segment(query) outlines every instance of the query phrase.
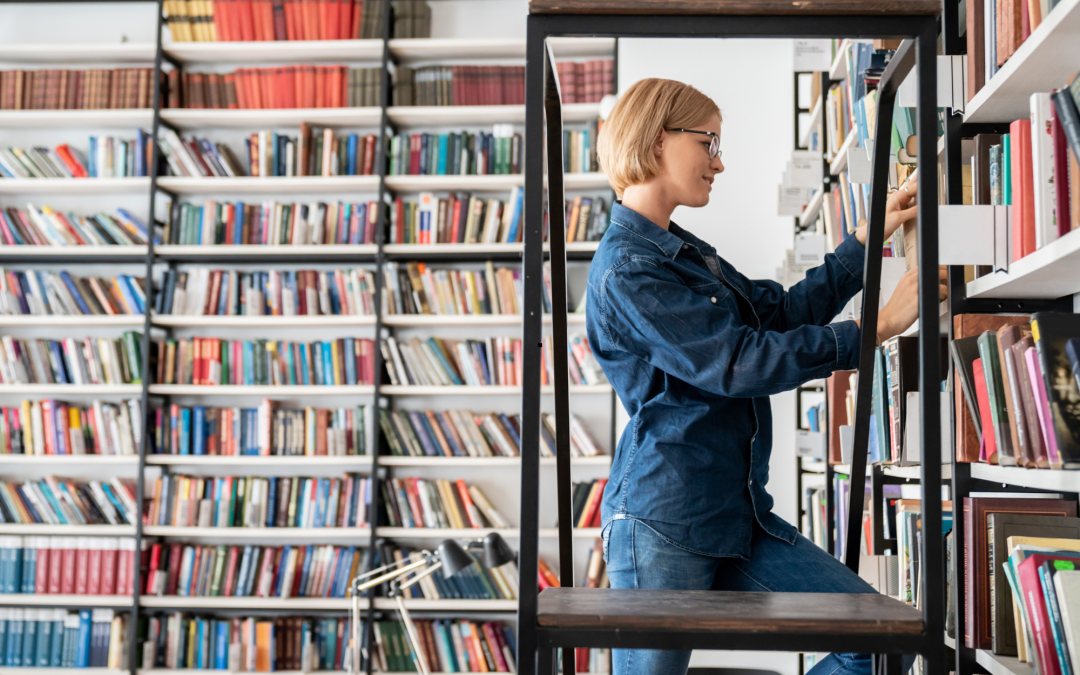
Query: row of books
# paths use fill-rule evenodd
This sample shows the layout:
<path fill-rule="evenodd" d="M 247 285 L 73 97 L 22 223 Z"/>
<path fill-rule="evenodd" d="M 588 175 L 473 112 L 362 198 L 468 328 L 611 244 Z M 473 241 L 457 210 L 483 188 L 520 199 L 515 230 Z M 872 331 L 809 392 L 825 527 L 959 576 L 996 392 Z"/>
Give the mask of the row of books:
<path fill-rule="evenodd" d="M 610 222 L 609 217 L 603 197 L 586 197 L 578 195 L 571 199 L 564 200 L 564 222 L 566 226 L 566 242 L 600 241 Z M 545 213 L 545 240 L 547 236 L 547 213 Z"/>
<path fill-rule="evenodd" d="M 521 313 L 522 274 L 519 267 L 496 267 L 488 260 L 484 269 L 477 270 L 459 269 L 432 269 L 426 263 L 408 262 L 403 265 L 388 263 L 391 267 L 386 270 L 387 307 L 391 314 L 421 315 L 489 315 Z"/>
<path fill-rule="evenodd" d="M 146 245 L 149 235 L 145 224 L 123 209 L 118 209 L 116 216 L 102 212 L 83 216 L 70 212 L 56 211 L 47 205 L 39 209 L 29 202 L 25 211 L 10 207 L 0 210 L 0 238 L 5 246 L 71 246 Z"/>
<path fill-rule="evenodd" d="M 111 384 L 142 384 L 140 351 L 141 333 L 127 331 L 119 338 L 66 338 L 62 341 L 42 338 L 14 338 L 7 336 L 0 337 L 0 382 L 7 384 Z"/>
<path fill-rule="evenodd" d="M 135 541 L 131 538 L 96 537 L 23 536 L 1 536 L 0 541 L 0 591 L 6 594 L 71 595 L 132 595 L 134 588 Z"/>
<path fill-rule="evenodd" d="M 206 670 L 249 672 L 292 671 L 297 672 L 344 671 L 352 666 L 350 619 L 342 617 L 278 616 L 238 617 L 194 616 L 185 611 L 166 614 L 155 614 L 145 618 L 145 630 L 140 629 L 140 635 L 144 636 L 140 656 L 143 668 Z"/>
<path fill-rule="evenodd" d="M 572 499 L 574 523 L 575 528 L 586 528 L 599 527 L 601 518 L 600 510 L 604 489 L 609 479 L 604 478 L 574 483 L 572 489 Z"/>
<path fill-rule="evenodd" d="M 514 631 L 503 622 L 481 622 L 462 619 L 414 620 L 416 633 L 423 647 L 424 656 L 433 672 L 461 672 L 468 673 L 491 672 L 516 673 L 516 644 Z M 412 672 L 416 670 L 413 660 L 413 653 L 403 624 L 399 622 L 378 621 L 374 623 L 375 642 L 373 656 L 382 672 Z"/>
<path fill-rule="evenodd" d="M 166 127 L 161 129 L 161 137 L 158 141 L 158 145 L 168 164 L 170 175 L 193 177 L 234 177 L 248 175 L 242 164 L 237 160 L 227 145 L 195 137 L 190 140 L 183 139 L 174 131 Z"/>
<path fill-rule="evenodd" d="M 895 336 L 876 348 L 872 387 L 873 387 L 870 442 L 871 462 L 897 464 L 904 466 L 918 463 L 916 452 L 918 439 L 907 432 L 913 424 L 917 425 L 918 405 L 918 350 L 917 337 L 905 336 Z M 942 381 L 947 377 L 947 358 L 943 341 L 940 374 Z"/>
<path fill-rule="evenodd" d="M 339 478 L 227 476 L 207 477 L 178 474 L 167 474 L 157 478 L 144 512 L 144 524 L 176 527 L 315 528 L 338 527 L 362 527 L 366 525 L 370 501 L 370 479 L 352 474 Z"/>
<path fill-rule="evenodd" d="M 426 411 L 390 411 L 379 409 L 379 422 L 390 448 L 390 454 L 399 456 L 514 457 L 520 456 L 520 414 L 489 413 L 479 414 L 469 410 Z M 571 413 L 571 454 L 576 457 L 603 455 L 599 445 L 577 417 Z M 543 419 L 541 452 L 542 456 L 554 456 L 554 414 L 544 412 Z"/>
<path fill-rule="evenodd" d="M 27 270 L 23 271 L 6 270 L 0 266 L 0 315 L 68 316 L 89 315 L 131 315 L 144 313 L 143 278 L 122 274 L 111 277 L 83 277 L 73 276 L 66 271 Z"/>
<path fill-rule="evenodd" d="M 63 525 L 115 525 L 134 524 L 138 510 L 136 502 L 135 486 L 132 480 L 115 478 L 105 481 L 76 482 L 70 479 L 47 476 L 41 479 L 23 482 L 0 481 L 0 512 L 4 523 Z"/>
<path fill-rule="evenodd" d="M 155 301 L 155 312 L 165 315 L 206 316 L 279 316 L 358 315 L 373 316 L 375 312 L 375 274 L 369 269 L 237 271 L 197 267 L 184 271 L 168 270 L 164 272 Z"/>
<path fill-rule="evenodd" d="M 186 245 L 269 245 L 374 244 L 378 213 L 376 202 L 316 202 L 308 204 L 271 200 L 259 204 L 209 201 L 202 205 L 182 202 L 165 228 L 163 239 L 169 244 Z"/>
<path fill-rule="evenodd" d="M 416 336 L 401 344 L 392 336 L 379 341 L 386 368 L 393 384 L 431 386 L 520 386 L 522 382 L 521 369 L 521 339 L 505 337 L 492 337 L 485 340 L 456 340 L 433 337 L 422 340 Z M 571 381 L 575 384 L 601 384 L 607 381 L 591 352 L 584 335 L 571 336 L 568 348 Z M 555 380 L 552 371 L 552 344 L 550 335 L 544 338 L 542 382 L 547 385 Z"/>
<path fill-rule="evenodd" d="M 138 454 L 135 429 L 139 428 L 141 403 L 139 399 L 126 399 L 117 404 L 94 400 L 89 405 L 46 399 L 42 400 L 23 400 L 19 406 L 0 406 L 0 454 L 53 455 L 116 455 L 133 456 Z"/>
<path fill-rule="evenodd" d="M 223 0 L 171 0 L 165 5 L 166 25 L 174 42 L 323 40 L 381 39 L 387 0 L 344 0 L 332 4 L 323 0 L 296 0 L 292 2 L 253 2 L 249 0 L 230 2 Z"/>
<path fill-rule="evenodd" d="M 511 562 L 497 568 L 486 568 L 475 562 L 448 580 L 440 574 L 429 575 L 404 591 L 405 598 L 410 598 L 434 600 L 451 599 L 484 600 L 517 600 L 518 577 L 516 564 Z M 418 562 L 423 560 L 421 552 L 387 543 L 378 548 L 383 559 L 405 562 Z M 402 577 L 402 583 L 406 583 L 418 573 L 413 572 Z"/>
<path fill-rule="evenodd" d="M 563 165 L 565 173 L 583 173 L 600 171 L 596 153 L 596 144 L 598 136 L 598 120 L 592 120 L 585 130 L 563 130 Z"/>
<path fill-rule="evenodd" d="M 11 147 L 0 149 L 0 175 L 4 178 L 113 178 L 144 177 L 149 175 L 147 169 L 150 163 L 150 153 L 149 136 L 140 129 L 134 139 L 123 139 L 115 137 L 89 137 L 89 153 L 85 154 L 65 143 L 53 149 L 45 147 L 34 147 L 27 149 Z"/>
<path fill-rule="evenodd" d="M 436 197 L 433 193 L 421 193 L 417 202 L 396 198 L 390 216 L 388 242 L 400 244 L 475 243 L 516 243 L 523 240 L 523 189 L 515 186 L 506 201 L 492 198 L 487 200 L 465 193 L 452 192 L 445 198 Z"/>
<path fill-rule="evenodd" d="M 276 402 L 265 398 L 257 408 L 186 406 L 174 404 L 154 410 L 150 429 L 151 453 L 175 455 L 273 456 L 354 456 L 367 454 L 367 406 L 328 408 L 307 407 L 302 409 L 279 408 Z"/>
<path fill-rule="evenodd" d="M 86 69 L 4 70 L 0 71 L 0 110 L 63 110 L 152 108 L 154 68 L 118 68 L 114 69 Z"/>
<path fill-rule="evenodd" d="M 388 525 L 392 527 L 421 528 L 510 528 L 510 523 L 491 503 L 479 487 L 475 485 L 468 485 L 461 478 L 456 481 L 390 477 L 380 483 Z"/>
<path fill-rule="evenodd" d="M 297 64 L 264 68 L 240 68 L 228 73 L 208 73 L 175 70 L 169 73 L 167 104 L 168 108 L 214 109 L 253 109 L 328 108 L 380 106 L 381 68 L 352 68 L 342 65 Z"/>
<path fill-rule="evenodd" d="M 397 106 L 507 105 L 524 105 L 525 66 L 477 65 L 434 65 L 416 68 L 400 66 L 396 69 L 393 86 L 393 104 Z"/>
<path fill-rule="evenodd" d="M 127 662 L 127 616 L 108 609 L 90 609 L 73 612 L 61 609 L 14 608 L 0 608 L 0 643 L 4 648 L 0 653 L 0 661 L 9 668 L 97 668 L 124 669 Z"/>
<path fill-rule="evenodd" d="M 977 135 L 972 179 L 974 203 L 1011 205 L 1011 259 L 1015 261 L 1049 244 L 1080 226 L 1080 165 L 1076 162 L 1080 154 L 1080 76 L 1074 78 L 1069 88 L 1052 93 L 1036 93 L 1031 96 L 1031 118 L 1011 122 L 1008 135 Z"/>
<path fill-rule="evenodd" d="M 558 76 L 562 103 L 598 103 L 605 95 L 614 94 L 614 61 L 609 59 L 581 62 L 561 61 L 555 62 Z"/>
<path fill-rule="evenodd" d="M 495 124 L 491 132 L 432 133 L 398 134 L 390 139 L 390 163 L 388 175 L 501 175 L 522 173 L 523 153 L 522 135 L 515 132 L 512 124 Z"/>
<path fill-rule="evenodd" d="M 295 597 L 344 598 L 348 596 L 350 583 L 362 566 L 363 551 L 354 547 L 341 547 L 328 545 L 286 546 L 282 547 L 172 544 L 154 543 L 150 549 L 145 591 L 147 595 L 191 597 L 263 597 L 286 598 Z"/>
<path fill-rule="evenodd" d="M 155 341 L 158 357 L 158 382 L 164 384 L 221 385 L 271 385 L 275 386 L 312 385 L 325 386 L 374 384 L 374 342 L 367 338 L 343 338 L 309 343 L 260 339 L 252 340 L 234 340 L 194 337 L 175 339 L 170 338 Z"/>
<path fill-rule="evenodd" d="M 1058 4 L 1058 0 L 1031 3 L 1014 0 L 980 0 L 969 7 L 967 37 L 968 99 L 972 97 L 989 81 Z"/>

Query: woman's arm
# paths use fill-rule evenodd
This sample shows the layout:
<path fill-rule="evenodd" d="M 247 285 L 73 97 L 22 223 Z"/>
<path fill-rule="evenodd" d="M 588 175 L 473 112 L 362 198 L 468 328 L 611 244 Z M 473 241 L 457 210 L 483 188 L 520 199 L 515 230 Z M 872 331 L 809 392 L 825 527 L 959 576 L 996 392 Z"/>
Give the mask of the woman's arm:
<path fill-rule="evenodd" d="M 808 325 L 787 332 L 757 331 L 743 324 L 724 296 L 731 291 L 718 285 L 715 298 L 693 292 L 675 273 L 648 259 L 633 259 L 608 273 L 599 290 L 599 301 L 593 309 L 600 312 L 599 326 L 604 347 L 623 350 L 680 379 L 712 393 L 734 397 L 758 397 L 782 392 L 837 370 L 853 369 L 858 361 L 859 329 L 853 320 L 822 327 Z"/>

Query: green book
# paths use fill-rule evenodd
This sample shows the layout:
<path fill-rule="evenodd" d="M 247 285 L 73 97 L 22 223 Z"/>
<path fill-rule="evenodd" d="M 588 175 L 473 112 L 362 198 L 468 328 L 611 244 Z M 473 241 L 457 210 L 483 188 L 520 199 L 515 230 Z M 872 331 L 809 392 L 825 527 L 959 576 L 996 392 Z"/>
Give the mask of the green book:
<path fill-rule="evenodd" d="M 123 335 L 123 343 L 125 348 L 130 376 L 129 382 L 132 384 L 142 384 L 141 369 L 141 362 L 139 344 L 141 337 L 139 333 L 132 331 L 126 331 Z"/>
<path fill-rule="evenodd" d="M 1003 180 L 1002 185 L 1003 205 L 1012 205 L 1011 178 L 1011 144 L 1010 135 L 1006 134 L 1002 136 L 1002 172 Z"/>
<path fill-rule="evenodd" d="M 366 442 L 366 406 L 358 406 L 354 408 L 353 421 L 353 442 L 354 454 L 359 455 L 367 455 Z"/>
<path fill-rule="evenodd" d="M 304 479 L 296 479 L 293 482 L 289 505 L 287 521 L 284 525 L 286 527 L 290 527 L 294 526 L 297 510 L 298 496 L 302 491 L 303 483 Z"/>
<path fill-rule="evenodd" d="M 219 545 L 217 549 L 213 575 L 209 594 L 212 596 L 221 596 L 222 579 L 225 569 L 225 563 L 228 556 L 228 551 L 226 545 Z"/>
<path fill-rule="evenodd" d="M 1015 456 L 1007 414 L 1008 405 L 1004 390 L 1001 365 L 997 343 L 997 331 L 986 331 L 978 337 L 978 349 L 983 368 L 992 420 L 991 424 L 996 442 L 1001 464 L 1015 466 Z M 984 420 L 984 434 L 986 425 Z"/>
<path fill-rule="evenodd" d="M 891 461 L 891 451 L 888 406 L 888 386 L 885 347 L 878 347 L 875 352 L 875 358 L 872 385 L 872 410 L 874 421 L 871 433 L 875 434 L 877 455 L 870 458 L 872 462 L 882 462 Z M 871 444 L 871 448 L 875 448 L 875 444 Z"/>

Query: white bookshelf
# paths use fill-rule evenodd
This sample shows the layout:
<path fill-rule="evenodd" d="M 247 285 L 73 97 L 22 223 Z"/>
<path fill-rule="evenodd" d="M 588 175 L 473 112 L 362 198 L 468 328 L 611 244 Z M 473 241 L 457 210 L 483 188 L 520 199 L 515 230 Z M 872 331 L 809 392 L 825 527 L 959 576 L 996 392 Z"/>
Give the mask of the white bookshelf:
<path fill-rule="evenodd" d="M 412 327 L 474 326 L 516 326 L 522 324 L 522 314 L 460 315 L 412 315 L 404 314 L 383 316 L 383 325 L 389 326 Z M 585 315 L 580 313 L 571 313 L 567 316 L 569 325 L 585 325 Z M 544 324 L 549 325 L 553 322 L 550 314 L 546 314 L 541 318 Z"/>
<path fill-rule="evenodd" d="M 52 315 L 0 315 L 0 326 L 37 326 L 60 327 L 137 327 L 141 328 L 144 324 L 144 318 L 142 314 L 136 315 L 78 315 L 74 316 Z"/>
<path fill-rule="evenodd" d="M 516 187 L 524 187 L 524 174 L 497 174 L 491 175 L 390 175 L 386 176 L 386 186 L 395 192 L 419 192 L 445 190 L 464 190 L 476 192 L 493 191 L 508 191 Z M 567 173 L 564 178 L 564 188 L 569 191 L 608 189 L 607 176 L 600 172 L 588 173 Z"/>
<path fill-rule="evenodd" d="M 824 201 L 825 190 L 820 186 L 811 198 L 809 203 L 805 207 L 803 213 L 798 216 L 800 226 L 805 226 L 814 222 L 821 211 Z"/>
<path fill-rule="evenodd" d="M 1033 664 L 1021 662 L 1017 657 L 997 655 L 988 650 L 976 650 L 976 662 L 984 667 L 990 675 L 1035 675 L 1035 669 Z"/>
<path fill-rule="evenodd" d="M 516 528 L 465 528 L 461 529 L 449 528 L 429 528 L 387 527 L 377 527 L 375 533 L 379 536 L 405 540 L 414 539 L 465 539 L 482 538 L 493 532 L 499 534 L 506 539 L 517 540 L 520 536 L 520 530 Z M 574 528 L 573 537 L 577 539 L 594 539 L 600 535 L 600 528 Z M 558 528 L 539 528 L 539 538 L 544 539 L 558 539 Z"/>
<path fill-rule="evenodd" d="M 183 64 L 249 64 L 272 63 L 337 62 L 342 61 L 351 63 L 370 62 L 373 66 L 381 62 L 383 44 L 381 39 L 362 40 L 269 41 L 265 42 L 171 42 L 164 47 L 164 52 Z"/>
<path fill-rule="evenodd" d="M 39 535 L 62 536 L 121 536 L 126 537 L 135 535 L 135 525 L 60 525 L 38 524 L 0 524 L 0 534 L 11 535 Z"/>
<path fill-rule="evenodd" d="M 374 394 L 374 385 L 293 385 L 285 386 L 263 385 L 149 385 L 150 394 L 168 395 L 233 396 L 289 397 L 300 396 L 369 396 Z"/>
<path fill-rule="evenodd" d="M 0 178 L 0 194 L 31 195 L 45 194 L 68 195 L 123 194 L 148 194 L 150 186 L 150 177 L 131 177 L 129 178 L 82 178 L 78 179 L 28 178 Z"/>
<path fill-rule="evenodd" d="M 397 126 L 406 127 L 460 125 L 483 125 L 508 123 L 525 124 L 525 105 L 460 105 L 458 106 L 390 106 L 387 111 L 389 120 Z M 599 118 L 599 103 L 573 103 L 562 106 L 563 122 L 576 124 L 588 122 Z"/>
<path fill-rule="evenodd" d="M 498 467 L 520 469 L 521 463 L 521 457 L 456 457 L 434 456 L 379 456 L 379 466 L 416 467 L 430 467 L 439 466 L 468 468 L 487 467 Z M 575 457 L 570 460 L 573 466 L 609 466 L 612 457 L 605 455 L 590 457 Z M 540 466 L 556 466 L 556 458 L 551 457 L 540 457 Z"/>
<path fill-rule="evenodd" d="M 522 394 L 522 387 L 511 385 L 467 386 L 382 385 L 379 392 L 383 395 L 446 396 L 491 396 L 518 395 Z M 600 384 L 596 385 L 570 385 L 570 394 L 610 394 L 612 390 L 610 384 Z M 541 388 L 543 394 L 554 394 L 554 386 L 546 386 Z"/>
<path fill-rule="evenodd" d="M 1076 45 L 1080 43 L 1080 0 L 1062 0 L 1044 19 L 1000 69 L 967 104 L 965 111 L 965 123 L 1006 123 L 1030 116 L 1030 94 L 1065 87 L 1080 64 L 1076 57 Z"/>
<path fill-rule="evenodd" d="M 849 132 L 843 143 L 840 147 L 836 155 L 829 160 L 829 170 L 831 175 L 838 175 L 847 168 L 847 158 L 849 148 L 856 146 L 858 141 L 857 129 L 852 128 Z"/>
<path fill-rule="evenodd" d="M 381 117 L 381 107 L 344 107 L 343 108 L 287 109 L 162 109 L 161 118 L 179 128 L 186 130 L 206 128 L 235 128 L 248 130 L 285 127 L 297 128 L 304 122 L 320 126 L 355 128 L 378 128 Z"/>
<path fill-rule="evenodd" d="M 142 390 L 142 385 L 137 384 L 113 385 L 85 385 L 43 384 L 0 384 L 0 394 L 53 395 L 57 396 L 80 395 L 91 395 L 98 396 L 113 395 L 138 396 Z"/>
<path fill-rule="evenodd" d="M 77 64 L 90 63 L 141 64 L 145 66 L 153 66 L 157 47 L 153 42 L 141 43 L 73 43 L 28 43 L 24 44 L 12 43 L 0 45 L 0 63 L 48 63 L 53 64 L 68 63 Z"/>
<path fill-rule="evenodd" d="M 133 597 L 129 595 L 88 595 L 66 594 L 0 594 L 0 606 L 56 606 L 89 607 L 123 608 L 132 606 Z"/>
<path fill-rule="evenodd" d="M 1080 292 L 1080 278 L 1075 273 L 1080 263 L 1080 232 L 1074 230 L 1024 257 L 1010 264 L 1008 272 L 997 272 L 978 278 L 967 284 L 967 294 L 969 298 L 1037 298 L 1050 299 L 1062 297 Z"/>
<path fill-rule="evenodd" d="M 132 262 L 140 262 L 147 256 L 147 246 L 68 246 L 64 247 L 54 246 L 0 246 L 0 254 L 15 254 L 27 262 L 32 263 L 41 258 L 50 257 L 62 258 L 67 257 L 110 256 L 131 258 Z M 9 179 L 0 179 L 0 186 L 3 181 Z"/>
<path fill-rule="evenodd" d="M 433 600 L 418 598 L 409 598 L 404 601 L 406 608 L 412 611 L 453 611 L 486 612 L 517 611 L 517 600 L 486 600 L 464 599 L 443 599 Z M 388 598 L 375 598 L 375 605 L 376 609 L 392 610 L 397 608 L 396 600 Z"/>
<path fill-rule="evenodd" d="M 188 177 L 168 176 L 158 178 L 157 186 L 182 195 L 205 194 L 236 194 L 240 195 L 253 194 L 267 195 L 284 194 L 347 194 L 354 193 L 373 194 L 378 192 L 379 176 L 348 176 L 260 177 Z"/>
<path fill-rule="evenodd" d="M 369 315 L 259 316 L 205 316 L 183 315 L 161 315 L 155 314 L 152 319 L 152 323 L 157 326 L 182 327 L 217 327 L 262 328 L 271 330 L 279 328 L 302 327 L 371 326 L 375 326 L 375 315 Z"/>
<path fill-rule="evenodd" d="M 377 252 L 377 246 L 372 244 L 363 244 L 353 245 L 335 244 L 333 245 L 302 245 L 298 246 L 276 245 L 167 245 L 155 246 L 155 254 L 163 258 L 194 256 L 203 257 L 222 258 L 224 262 L 243 262 L 244 258 L 280 257 L 284 262 L 288 262 L 290 258 L 298 256 L 310 257 L 321 256 L 374 256 Z"/>
<path fill-rule="evenodd" d="M 384 252 L 399 258 L 406 258 L 413 255 L 420 256 L 427 254 L 459 254 L 468 255 L 489 253 L 496 255 L 511 253 L 523 254 L 523 243 L 452 244 L 445 243 L 441 244 L 384 244 Z M 565 242 L 566 252 L 571 253 L 579 252 L 586 253 L 594 253 L 599 247 L 599 241 L 587 241 L 585 242 Z M 544 244 L 544 251 L 550 251 L 550 244 Z"/>
<path fill-rule="evenodd" d="M 194 596 L 140 595 L 140 605 L 144 608 L 210 609 L 277 610 L 298 611 L 311 610 L 350 610 L 353 601 L 349 598 L 327 598 L 293 597 L 288 598 L 243 596 L 239 597 L 229 596 Z M 365 610 L 368 606 L 367 600 L 362 600 L 361 605 Z M 171 670 L 159 672 L 180 672 Z M 209 672 L 201 669 L 199 673 Z"/>
<path fill-rule="evenodd" d="M 369 455 L 337 456 L 309 456 L 305 455 L 293 456 L 227 455 L 192 455 L 148 454 L 145 461 L 146 465 L 169 466 L 206 466 L 253 467 L 285 467 L 296 468 L 319 467 L 340 467 L 351 469 L 371 467 L 373 458 Z"/>
<path fill-rule="evenodd" d="M 473 59 L 524 59 L 526 55 L 526 41 L 520 38 L 410 38 L 406 39 L 390 39 L 389 44 L 390 52 L 401 62 L 468 60 Z M 548 42 L 551 46 L 556 59 L 593 59 L 612 58 L 614 51 L 615 43 L 613 38 L 549 38 Z"/>
<path fill-rule="evenodd" d="M 94 454 L 68 455 L 0 454 L 0 467 L 7 466 L 33 466 L 48 467 L 52 469 L 74 465 L 85 466 L 137 466 L 140 458 L 135 455 L 98 455 Z"/>
<path fill-rule="evenodd" d="M 971 463 L 971 477 L 1003 484 L 1041 489 L 1049 491 L 1080 492 L 1080 472 L 1076 471 L 1041 469 L 1031 469 L 987 464 L 983 463 Z"/>
<path fill-rule="evenodd" d="M 279 527 L 250 528 L 246 527 L 193 527 L 145 525 L 142 530 L 144 536 L 155 536 L 204 540 L 215 539 L 254 541 L 274 541 L 278 540 L 322 542 L 354 541 L 370 537 L 370 529 L 366 527 L 327 527 L 323 528 Z"/>
<path fill-rule="evenodd" d="M 153 109 L 110 109 L 96 110 L 0 110 L 0 128 L 11 129 L 35 129 L 44 128 L 67 129 L 134 129 L 138 127 L 149 128 L 153 121 Z"/>
<path fill-rule="evenodd" d="M 837 48 L 837 52 L 830 66 L 829 73 L 830 80 L 846 80 L 848 75 L 847 54 L 847 47 L 852 41 L 848 39 L 844 39 Z"/>
<path fill-rule="evenodd" d="M 809 145 L 809 141 L 812 134 L 822 123 L 822 102 L 825 97 L 820 95 L 811 109 L 809 120 L 805 129 L 801 134 L 799 142 L 800 147 L 805 147 Z"/>

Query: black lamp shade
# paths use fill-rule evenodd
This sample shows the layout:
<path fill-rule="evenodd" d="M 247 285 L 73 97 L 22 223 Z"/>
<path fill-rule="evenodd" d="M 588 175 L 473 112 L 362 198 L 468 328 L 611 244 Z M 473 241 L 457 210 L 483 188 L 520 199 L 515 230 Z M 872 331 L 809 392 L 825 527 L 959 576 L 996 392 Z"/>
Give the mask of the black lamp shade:
<path fill-rule="evenodd" d="M 515 560 L 516 556 L 502 536 L 498 533 L 492 532 L 487 535 L 483 541 L 484 555 L 484 566 L 488 568 L 493 568 L 501 566 Z"/>
<path fill-rule="evenodd" d="M 444 578 L 450 578 L 463 570 L 475 562 L 474 558 L 457 542 L 450 539 L 446 539 L 440 543 L 437 549 L 442 565 L 442 571 Z"/>

